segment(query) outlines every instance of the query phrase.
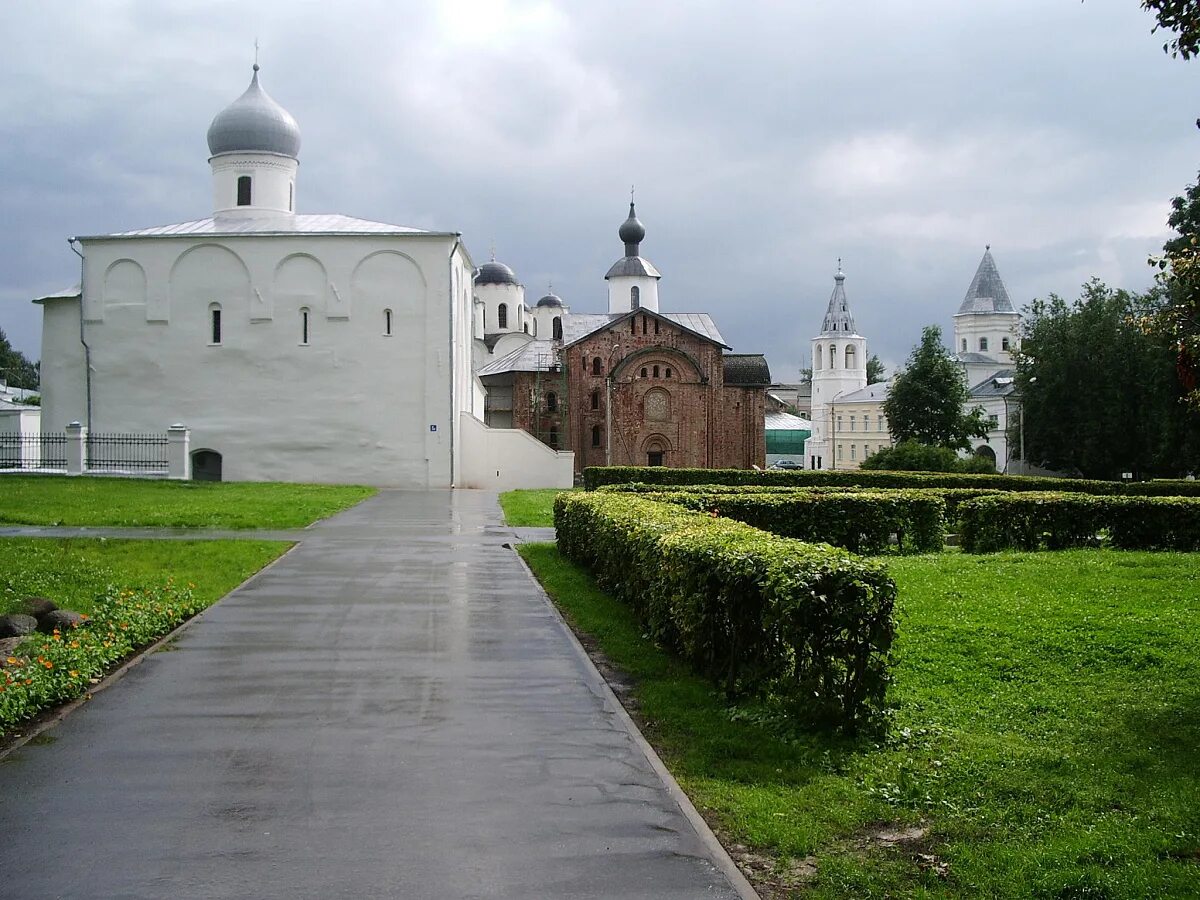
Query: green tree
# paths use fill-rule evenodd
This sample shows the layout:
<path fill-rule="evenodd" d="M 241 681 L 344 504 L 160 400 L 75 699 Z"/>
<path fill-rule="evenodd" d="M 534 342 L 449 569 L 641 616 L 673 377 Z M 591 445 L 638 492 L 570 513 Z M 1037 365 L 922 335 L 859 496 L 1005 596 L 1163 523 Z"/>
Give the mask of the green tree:
<path fill-rule="evenodd" d="M 996 469 L 989 459 L 973 454 L 963 458 L 950 448 L 928 445 L 909 440 L 890 447 L 884 447 L 861 462 L 860 468 L 870 470 L 976 473 L 994 473 Z"/>
<path fill-rule="evenodd" d="M 1157 21 L 1154 32 L 1162 29 L 1173 32 L 1175 36 L 1163 45 L 1163 51 L 1174 57 L 1181 57 L 1186 60 L 1200 54 L 1200 3 L 1195 0 L 1142 0 L 1140 7 L 1155 14 Z"/>
<path fill-rule="evenodd" d="M 969 395 L 959 367 L 942 344 L 940 327 L 928 326 L 923 330 L 921 342 L 913 349 L 906 365 L 893 378 L 884 407 L 891 433 L 897 442 L 912 441 L 932 446 L 956 450 L 969 448 L 971 438 L 985 436 L 989 427 L 981 407 L 965 411 Z"/>
<path fill-rule="evenodd" d="M 866 365 L 867 381 L 868 385 L 877 383 L 883 381 L 886 376 L 886 369 L 877 355 L 873 354 L 868 360 Z"/>
<path fill-rule="evenodd" d="M 10 386 L 27 389 L 37 389 L 39 382 L 39 365 L 30 361 L 19 351 L 12 347 L 4 332 L 0 328 L 0 379 L 5 380 Z"/>
<path fill-rule="evenodd" d="M 1200 416 L 1184 402 L 1184 393 L 1176 377 L 1173 352 L 1138 323 L 1159 315 L 1169 302 L 1161 285 L 1143 296 L 1113 289 L 1094 279 L 1083 288 L 1080 298 L 1069 305 L 1058 295 L 1035 301 L 1026 312 L 1021 349 L 1017 353 L 1017 387 L 1023 402 L 1025 455 L 1035 464 L 1096 478 L 1119 478 L 1126 471 L 1140 477 L 1183 475 L 1196 469 L 1200 444 Z"/>

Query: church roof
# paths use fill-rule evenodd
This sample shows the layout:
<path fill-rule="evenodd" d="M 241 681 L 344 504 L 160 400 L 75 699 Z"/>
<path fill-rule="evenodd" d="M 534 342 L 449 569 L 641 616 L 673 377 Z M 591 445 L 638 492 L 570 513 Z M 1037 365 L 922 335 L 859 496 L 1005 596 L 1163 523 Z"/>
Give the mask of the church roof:
<path fill-rule="evenodd" d="M 1015 369 L 1002 369 L 970 389 L 971 398 L 985 399 L 993 397 L 1002 397 L 1010 395 L 1016 392 L 1015 379 Z"/>
<path fill-rule="evenodd" d="M 855 323 L 849 307 L 844 287 L 845 276 L 841 269 L 839 261 L 839 267 L 835 277 L 835 286 L 830 298 L 822 325 L 821 335 L 840 335 L 857 334 Z"/>
<path fill-rule="evenodd" d="M 625 256 L 616 261 L 606 274 L 605 279 L 622 276 L 646 276 L 661 279 L 660 273 L 650 262 L 640 256 L 640 243 L 644 238 L 647 231 L 636 215 L 634 203 L 631 201 L 627 219 L 620 226 L 618 234 L 625 247 Z"/>
<path fill-rule="evenodd" d="M 514 271 L 506 264 L 493 260 L 482 265 L 474 279 L 475 284 L 510 284 L 519 286 L 520 284 Z"/>
<path fill-rule="evenodd" d="M 766 430 L 811 431 L 812 424 L 811 420 L 781 411 L 766 411 L 764 417 Z"/>
<path fill-rule="evenodd" d="M 767 386 L 771 384 L 771 376 L 765 356 L 761 354 L 723 354 L 724 384 L 747 386 Z"/>
<path fill-rule="evenodd" d="M 489 363 L 478 370 L 476 374 L 481 377 L 512 372 L 533 372 L 546 369 L 549 361 L 557 359 L 555 351 L 555 342 L 548 340 L 535 340 L 530 341 L 506 355 Z"/>
<path fill-rule="evenodd" d="M 1001 365 L 1000 361 L 988 355 L 976 352 L 961 352 L 954 355 L 955 361 L 965 364 L 990 364 Z"/>
<path fill-rule="evenodd" d="M 878 402 L 886 399 L 890 384 L 890 380 L 870 384 L 863 388 L 834 397 L 832 402 L 839 404 L 846 403 L 855 403 Z"/>
<path fill-rule="evenodd" d="M 958 315 L 1000 313 L 1016 313 L 990 251 L 990 244 L 984 254 L 957 314 Z"/>
<path fill-rule="evenodd" d="M 639 256 L 627 256 L 616 261 L 605 275 L 605 279 L 620 276 L 647 276 L 657 278 L 661 278 L 659 271 L 647 260 Z"/>
<path fill-rule="evenodd" d="M 76 299 L 80 298 L 82 294 L 81 285 L 77 284 L 70 287 L 45 295 L 38 297 L 33 300 L 34 303 L 40 303 L 46 301 L 64 299 Z"/>
<path fill-rule="evenodd" d="M 275 235 L 306 234 L 418 234 L 448 236 L 456 233 L 427 231 L 422 229 L 377 222 L 336 214 L 318 215 L 281 214 L 257 218 L 225 217 L 220 216 L 187 222 L 103 235 L 93 235 L 83 239 L 166 237 L 201 235 L 270 234 Z"/>
<path fill-rule="evenodd" d="M 296 120 L 264 91 L 259 83 L 259 65 L 254 63 L 251 83 L 241 96 L 214 117 L 206 136 L 212 156 L 230 153 L 249 152 L 274 153 L 296 159 L 300 148 L 300 132 Z"/>
<path fill-rule="evenodd" d="M 568 346 L 603 328 L 607 327 L 619 320 L 638 314 L 648 314 L 671 322 L 701 337 L 728 348 L 716 325 L 708 314 L 700 313 L 661 313 L 643 308 L 625 313 L 593 314 L 569 314 L 563 317 L 563 346 Z"/>

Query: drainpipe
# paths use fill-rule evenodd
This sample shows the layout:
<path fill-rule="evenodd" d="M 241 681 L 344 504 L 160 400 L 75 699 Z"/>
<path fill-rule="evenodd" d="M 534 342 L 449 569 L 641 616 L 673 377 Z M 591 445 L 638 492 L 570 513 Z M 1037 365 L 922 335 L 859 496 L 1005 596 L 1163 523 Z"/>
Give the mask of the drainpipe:
<path fill-rule="evenodd" d="M 85 261 L 82 252 L 74 246 L 79 240 L 73 236 L 68 238 L 69 247 L 79 256 L 81 263 L 79 316 L 80 342 L 84 349 L 85 363 L 86 424 L 90 435 L 92 428 L 92 389 L 91 376 L 92 370 L 90 348 L 85 339 L 84 322 L 84 285 Z"/>

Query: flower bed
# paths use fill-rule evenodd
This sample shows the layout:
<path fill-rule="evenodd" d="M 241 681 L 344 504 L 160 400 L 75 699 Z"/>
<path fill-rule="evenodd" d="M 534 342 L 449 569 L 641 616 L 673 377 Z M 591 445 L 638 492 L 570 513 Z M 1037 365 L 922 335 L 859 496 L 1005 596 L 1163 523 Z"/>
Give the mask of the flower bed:
<path fill-rule="evenodd" d="M 105 673 L 137 650 L 165 634 L 206 606 L 194 598 L 191 585 L 180 587 L 169 581 L 162 587 L 131 591 L 110 587 L 104 596 L 96 602 L 94 614 L 74 627 L 49 634 L 33 634 L 0 662 L 0 736 L 46 709 L 80 696 Z"/>

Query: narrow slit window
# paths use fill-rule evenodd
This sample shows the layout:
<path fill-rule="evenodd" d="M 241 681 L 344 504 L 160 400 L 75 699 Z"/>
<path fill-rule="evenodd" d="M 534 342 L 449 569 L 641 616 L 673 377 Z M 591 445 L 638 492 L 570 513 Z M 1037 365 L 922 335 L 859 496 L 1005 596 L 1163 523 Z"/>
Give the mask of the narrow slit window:
<path fill-rule="evenodd" d="M 648 378 L 648 370 L 646 367 L 642 367 L 640 371 L 640 378 Z"/>
<path fill-rule="evenodd" d="M 301 328 L 301 345 L 307 345 L 310 343 L 310 312 L 308 308 L 303 308 L 300 310 Z"/>
<path fill-rule="evenodd" d="M 597 448 L 601 446 L 601 430 L 599 425 L 592 426 L 591 443 L 592 447 Z"/>
<path fill-rule="evenodd" d="M 219 307 L 212 307 L 210 311 L 211 339 L 211 344 L 218 345 L 222 343 L 222 327 L 221 316 L 222 312 Z"/>
<path fill-rule="evenodd" d="M 631 308 L 636 310 L 636 309 L 640 308 L 640 288 L 634 285 L 631 289 Z"/>
<path fill-rule="evenodd" d="M 600 376 L 602 373 L 602 361 L 599 357 L 593 358 L 592 373 L 593 376 Z"/>
<path fill-rule="evenodd" d="M 391 336 L 393 332 L 393 314 L 391 309 L 384 309 L 384 325 L 385 329 L 384 334 L 387 336 Z"/>
<path fill-rule="evenodd" d="M 660 323 L 658 319 L 654 319 L 654 332 L 656 335 L 660 334 Z"/>
<path fill-rule="evenodd" d="M 559 446 L 559 439 L 557 427 L 551 427 L 549 434 L 549 445 L 556 450 Z"/>
<path fill-rule="evenodd" d="M 252 178 L 248 175 L 238 176 L 237 183 L 237 206 L 248 206 L 252 205 Z"/>
<path fill-rule="evenodd" d="M 294 211 L 294 183 L 289 182 L 289 197 L 288 208 L 289 212 Z"/>
<path fill-rule="evenodd" d="M 598 410 L 600 403 L 600 395 L 598 389 L 591 392 L 591 410 Z"/>
<path fill-rule="evenodd" d="M 654 365 L 652 372 L 654 378 L 659 378 L 660 374 L 660 369 L 658 365 Z"/>
<path fill-rule="evenodd" d="M 558 407 L 557 396 L 555 392 L 549 392 L 546 396 L 546 410 L 549 412 L 556 412 Z"/>
<path fill-rule="evenodd" d="M 665 377 L 669 379 L 672 377 L 672 372 L 671 367 L 666 367 L 665 370 Z"/>
<path fill-rule="evenodd" d="M 501 303 L 498 308 L 498 327 L 505 330 L 508 326 L 508 309 L 507 304 Z"/>
<path fill-rule="evenodd" d="M 642 334 L 644 335 L 648 334 L 648 324 L 646 316 L 642 316 Z"/>
<path fill-rule="evenodd" d="M 562 321 L 561 317 L 555 316 L 552 321 L 552 339 L 557 340 L 562 340 L 563 336 Z"/>

